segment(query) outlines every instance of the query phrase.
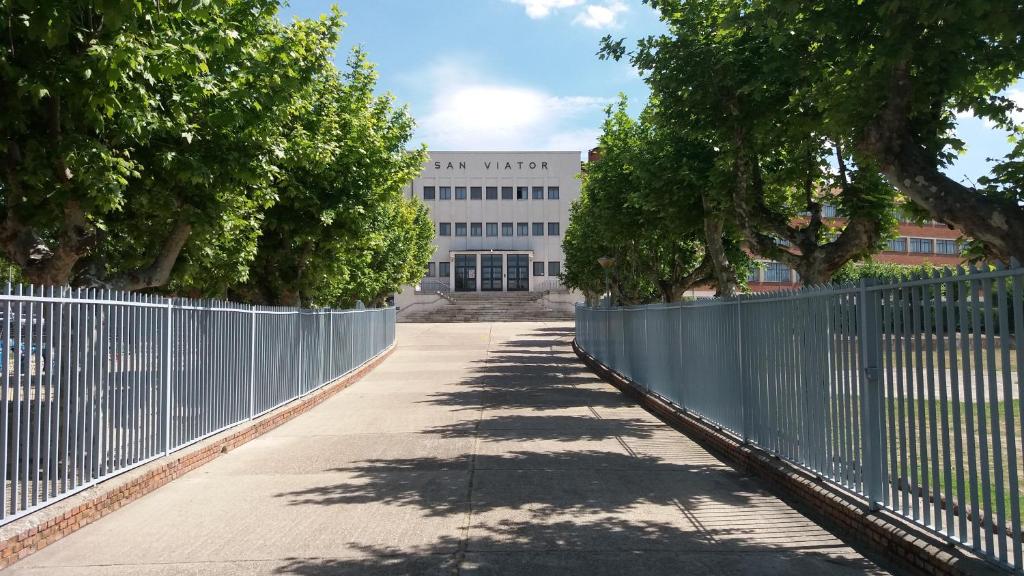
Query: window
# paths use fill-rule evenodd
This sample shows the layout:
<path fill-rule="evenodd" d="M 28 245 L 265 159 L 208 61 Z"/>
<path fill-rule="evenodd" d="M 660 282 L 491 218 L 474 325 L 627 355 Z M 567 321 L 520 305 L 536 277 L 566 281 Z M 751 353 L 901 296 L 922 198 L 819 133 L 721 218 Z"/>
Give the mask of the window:
<path fill-rule="evenodd" d="M 428 262 L 427 265 L 426 277 L 430 278 L 435 276 L 435 263 L 433 262 Z"/>
<path fill-rule="evenodd" d="M 456 186 L 455 189 L 455 200 L 465 200 L 467 197 L 466 193 L 467 193 L 466 187 L 462 186 Z"/>
<path fill-rule="evenodd" d="M 498 223 L 486 223 L 486 236 L 491 237 L 498 237 Z"/>
<path fill-rule="evenodd" d="M 486 200 L 497 200 L 498 196 L 498 188 L 493 186 L 487 186 L 486 189 Z"/>
<path fill-rule="evenodd" d="M 529 236 L 529 223 L 517 223 L 517 236 Z"/>
<path fill-rule="evenodd" d="M 911 238 L 909 244 L 909 253 L 933 253 L 933 249 L 934 243 L 932 239 Z"/>
<path fill-rule="evenodd" d="M 470 200 L 482 200 L 482 188 L 478 186 L 474 186 L 470 188 Z"/>
<path fill-rule="evenodd" d="M 471 223 L 470 228 L 470 235 L 476 237 L 482 236 L 483 230 L 482 223 Z"/>
<path fill-rule="evenodd" d="M 775 262 L 769 262 L 764 272 L 764 282 L 785 283 L 791 283 L 791 271 L 789 267 L 781 263 Z"/>
<path fill-rule="evenodd" d="M 559 187 L 555 186 L 551 186 L 553 187 L 548 187 L 548 200 L 559 200 Z"/>
<path fill-rule="evenodd" d="M 422 192 L 423 200 L 435 200 L 435 186 L 424 186 Z"/>
<path fill-rule="evenodd" d="M 544 262 L 537 261 L 533 263 L 533 276 L 545 276 L 545 267 Z"/>
<path fill-rule="evenodd" d="M 451 236 L 451 223 L 439 223 L 439 236 Z"/>
<path fill-rule="evenodd" d="M 445 186 L 441 186 L 443 187 L 439 187 L 439 200 L 451 200 L 451 187 Z"/>
<path fill-rule="evenodd" d="M 501 189 L 501 200 L 513 200 L 513 188 L 509 186 L 502 186 Z"/>
<path fill-rule="evenodd" d="M 560 222 L 548 222 L 548 236 L 560 236 Z"/>
<path fill-rule="evenodd" d="M 455 223 L 455 236 L 459 237 L 460 236 L 465 237 L 467 234 L 467 223 Z"/>
<path fill-rule="evenodd" d="M 532 228 L 532 232 L 533 236 L 544 236 L 544 223 L 533 223 Z"/>
<path fill-rule="evenodd" d="M 938 254 L 955 255 L 959 252 L 957 244 L 955 240 L 935 240 L 935 252 Z"/>
<path fill-rule="evenodd" d="M 837 211 L 836 206 L 829 204 L 822 205 L 821 213 L 822 217 L 827 218 L 833 218 L 837 217 Z"/>
<path fill-rule="evenodd" d="M 544 200 L 544 188 L 540 186 L 536 186 L 532 188 L 532 198 L 535 200 Z"/>
<path fill-rule="evenodd" d="M 904 237 L 897 238 L 891 239 L 887 241 L 886 250 L 890 252 L 896 252 L 905 253 L 907 250 L 907 239 Z"/>
<path fill-rule="evenodd" d="M 549 261 L 547 264 L 548 272 L 548 276 L 558 276 L 560 273 L 560 261 Z"/>
<path fill-rule="evenodd" d="M 502 236 L 513 236 L 513 224 L 507 222 L 501 224 L 502 232 Z"/>
<path fill-rule="evenodd" d="M 446 262 L 439 262 L 438 265 L 439 277 L 444 278 L 450 278 L 450 262 L 444 261 Z"/>
<path fill-rule="evenodd" d="M 522 186 L 516 188 L 516 200 L 527 200 L 529 196 L 529 191 L 528 187 Z"/>

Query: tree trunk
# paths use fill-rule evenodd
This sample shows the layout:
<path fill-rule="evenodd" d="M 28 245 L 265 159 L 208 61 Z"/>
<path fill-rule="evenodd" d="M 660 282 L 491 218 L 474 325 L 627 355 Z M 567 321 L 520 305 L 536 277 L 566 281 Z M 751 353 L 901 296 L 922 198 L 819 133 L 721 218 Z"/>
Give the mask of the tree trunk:
<path fill-rule="evenodd" d="M 704 203 L 705 213 L 704 222 L 705 240 L 708 257 L 710 261 L 711 272 L 716 288 L 716 295 L 722 297 L 729 297 L 735 294 L 738 283 L 734 266 L 729 262 L 723 241 L 724 225 L 722 216 L 709 209 L 709 203 L 705 196 Z"/>
<path fill-rule="evenodd" d="M 88 221 L 85 213 L 77 200 L 68 200 L 64 206 L 64 216 L 61 229 L 55 243 L 51 246 L 31 227 L 24 225 L 18 217 L 16 207 L 8 204 L 6 217 L 0 227 L 0 246 L 6 256 L 20 267 L 26 279 L 32 284 L 65 285 L 70 282 L 75 266 L 80 259 L 87 255 L 95 243 L 95 230 Z M 8 195 L 8 203 L 12 198 Z"/>
<path fill-rule="evenodd" d="M 919 148 L 908 134 L 892 147 L 880 147 L 875 143 L 866 143 L 866 147 L 875 148 L 881 171 L 894 186 L 916 203 L 926 209 L 933 218 L 959 229 L 966 235 L 984 243 L 989 251 L 1002 260 L 1013 258 L 1024 261 L 1024 209 L 1013 200 L 994 198 L 975 189 L 963 186 L 935 169 L 933 157 Z"/>

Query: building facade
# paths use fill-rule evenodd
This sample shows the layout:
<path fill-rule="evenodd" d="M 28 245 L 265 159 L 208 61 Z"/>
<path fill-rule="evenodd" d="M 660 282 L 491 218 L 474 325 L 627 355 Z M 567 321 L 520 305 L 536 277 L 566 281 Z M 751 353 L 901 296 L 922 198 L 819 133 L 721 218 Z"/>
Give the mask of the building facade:
<path fill-rule="evenodd" d="M 423 280 L 413 293 L 407 290 L 399 295 L 400 304 L 416 295 L 448 291 L 457 298 L 460 292 L 493 295 L 512 292 L 540 292 L 563 291 L 558 279 L 563 263 L 562 239 L 568 225 L 570 205 L 580 194 L 580 151 L 565 152 L 431 152 L 420 176 L 411 183 L 406 193 L 423 201 L 429 209 L 434 226 L 436 249 Z"/>

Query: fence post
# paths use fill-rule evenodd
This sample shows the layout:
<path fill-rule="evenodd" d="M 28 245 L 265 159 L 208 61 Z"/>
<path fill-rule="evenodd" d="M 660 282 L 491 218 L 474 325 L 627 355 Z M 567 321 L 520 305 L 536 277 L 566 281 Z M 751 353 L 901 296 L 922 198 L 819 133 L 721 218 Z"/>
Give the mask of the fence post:
<path fill-rule="evenodd" d="M 162 425 L 163 427 L 164 451 L 165 455 L 169 454 L 171 446 L 170 432 L 171 409 L 170 405 L 171 401 L 172 350 L 173 322 L 173 300 L 168 298 L 167 302 L 166 327 L 165 333 L 166 337 L 166 366 L 164 382 L 164 416 Z"/>
<path fill-rule="evenodd" d="M 301 307 L 296 310 L 296 315 L 298 326 L 298 336 L 296 340 L 297 352 L 297 367 L 296 382 L 301 391 L 297 396 L 301 396 L 306 393 L 304 382 L 302 377 L 304 372 L 302 363 L 303 361 L 303 339 L 305 334 L 304 327 L 304 320 Z"/>
<path fill-rule="evenodd" d="M 747 408 L 748 404 L 748 390 L 746 372 L 746 364 L 744 360 L 743 333 L 742 310 L 742 295 L 736 295 L 736 302 L 736 364 L 738 372 L 738 378 L 740 390 L 739 407 L 741 419 L 742 433 L 743 442 L 747 445 L 750 441 L 750 428 L 748 420 L 748 412 Z"/>
<path fill-rule="evenodd" d="M 256 320 L 256 307 L 250 304 L 251 322 L 250 371 L 249 387 L 250 405 L 250 412 L 249 419 L 252 420 L 255 414 L 255 360 Z"/>
<path fill-rule="evenodd" d="M 881 379 L 881 330 L 878 293 L 867 289 L 876 282 L 861 279 L 859 286 L 858 299 L 859 318 L 860 364 L 863 371 L 863 386 L 861 395 L 862 433 L 863 454 L 862 465 L 865 495 L 868 499 L 871 510 L 881 509 L 884 497 L 883 461 L 885 457 L 883 450 L 884 440 L 883 417 L 884 403 Z"/>

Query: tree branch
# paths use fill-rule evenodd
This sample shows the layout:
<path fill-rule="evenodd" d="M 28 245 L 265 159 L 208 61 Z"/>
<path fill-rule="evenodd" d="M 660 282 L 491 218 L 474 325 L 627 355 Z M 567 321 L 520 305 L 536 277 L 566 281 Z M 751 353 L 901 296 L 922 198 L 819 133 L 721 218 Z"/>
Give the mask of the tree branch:
<path fill-rule="evenodd" d="M 151 264 L 146 267 L 126 272 L 109 283 L 112 288 L 123 290 L 138 290 L 165 285 L 168 281 L 176 261 L 192 232 L 192 226 L 182 216 L 175 224 L 165 241 L 160 251 Z"/>
<path fill-rule="evenodd" d="M 904 61 L 893 68 L 886 105 L 857 141 L 859 150 L 878 164 L 880 170 L 894 186 L 920 206 L 926 209 L 933 218 L 959 229 L 969 236 L 982 242 L 996 257 L 1006 260 L 1012 257 L 1024 260 L 1024 209 L 1012 198 L 997 198 L 954 181 L 940 171 L 934 154 L 924 149 L 916 140 L 910 118 L 910 105 L 913 87 L 908 64 Z"/>

